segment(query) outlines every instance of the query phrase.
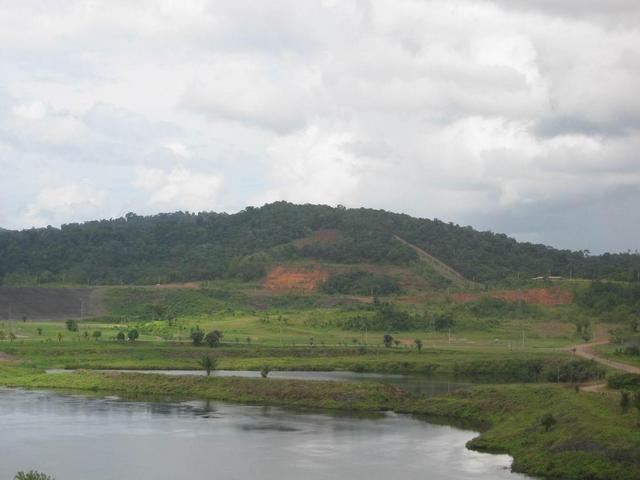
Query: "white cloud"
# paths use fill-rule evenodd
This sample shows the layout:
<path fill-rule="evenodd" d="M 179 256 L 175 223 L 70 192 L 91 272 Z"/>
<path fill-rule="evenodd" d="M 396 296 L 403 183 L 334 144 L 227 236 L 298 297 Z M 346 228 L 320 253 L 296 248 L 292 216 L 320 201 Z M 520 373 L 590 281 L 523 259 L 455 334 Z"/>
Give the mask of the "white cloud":
<path fill-rule="evenodd" d="M 154 168 L 138 167 L 135 173 L 136 177 L 131 184 L 147 192 L 148 200 L 148 205 L 157 208 L 166 208 L 193 211 L 205 211 L 220 209 L 220 196 L 223 185 L 223 178 L 219 175 L 195 172 L 182 168 L 176 168 L 168 171 Z"/>
<path fill-rule="evenodd" d="M 100 208 L 104 205 L 107 194 L 104 190 L 97 189 L 88 183 L 74 183 L 60 186 L 51 186 L 43 188 L 29 205 L 25 214 L 25 220 L 36 226 L 42 226 L 67 222 L 92 219 L 100 212 Z"/>

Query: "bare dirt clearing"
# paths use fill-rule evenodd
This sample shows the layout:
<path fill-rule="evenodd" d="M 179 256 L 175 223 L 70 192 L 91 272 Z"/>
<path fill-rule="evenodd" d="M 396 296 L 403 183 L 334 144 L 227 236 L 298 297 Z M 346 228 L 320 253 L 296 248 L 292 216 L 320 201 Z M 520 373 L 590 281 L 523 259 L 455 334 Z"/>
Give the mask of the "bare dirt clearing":
<path fill-rule="evenodd" d="M 312 292 L 316 290 L 319 283 L 328 279 L 330 273 L 326 269 L 312 266 L 306 267 L 291 267 L 277 266 L 269 272 L 264 282 L 265 289 L 274 292 L 285 292 L 289 291 L 306 292 Z"/>
<path fill-rule="evenodd" d="M 521 301 L 528 304 L 545 306 L 550 307 L 560 305 L 570 304 L 573 300 L 573 294 L 567 290 L 557 287 L 549 287 L 547 288 L 535 288 L 518 291 L 519 290 L 512 290 L 496 291 L 488 293 L 489 297 L 503 300 L 511 303 L 515 303 Z M 455 301 L 464 303 L 477 300 L 482 296 L 480 294 L 472 293 L 456 293 L 451 295 Z"/>

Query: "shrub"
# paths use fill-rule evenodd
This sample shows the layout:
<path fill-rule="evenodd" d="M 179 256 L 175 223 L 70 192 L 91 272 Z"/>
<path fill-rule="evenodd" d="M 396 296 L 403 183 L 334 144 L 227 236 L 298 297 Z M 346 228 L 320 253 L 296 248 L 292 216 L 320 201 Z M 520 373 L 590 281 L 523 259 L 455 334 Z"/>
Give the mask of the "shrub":
<path fill-rule="evenodd" d="M 267 365 L 263 365 L 260 371 L 260 373 L 262 378 L 267 378 L 269 374 L 271 371 L 271 367 Z"/>
<path fill-rule="evenodd" d="M 545 432 L 548 432 L 557 422 L 553 415 L 549 413 L 547 413 L 542 417 L 540 422 L 543 427 L 545 428 Z"/>
<path fill-rule="evenodd" d="M 218 330 L 214 330 L 210 332 L 204 337 L 205 342 L 210 346 L 208 347 L 214 347 L 219 346 L 222 336 L 223 338 L 223 333 Z"/>
<path fill-rule="evenodd" d="M 78 325 L 76 321 L 72 319 L 70 319 L 65 322 L 68 331 L 74 332 L 78 331 Z"/>
<path fill-rule="evenodd" d="M 128 336 L 129 340 L 133 342 L 139 337 L 139 333 L 137 329 L 133 329 L 128 332 Z"/>
<path fill-rule="evenodd" d="M 198 327 L 197 327 L 191 331 L 190 337 L 192 341 L 193 345 L 197 346 L 201 345 L 203 340 L 205 336 L 204 332 Z"/>
<path fill-rule="evenodd" d="M 46 474 L 33 470 L 25 473 L 21 471 L 16 474 L 13 480 L 55 480 L 54 478 Z"/>
<path fill-rule="evenodd" d="M 212 370 L 215 370 L 217 363 L 217 359 L 211 357 L 207 355 L 202 358 L 201 363 L 201 364 L 203 368 L 206 372 L 207 376 L 210 376 Z"/>

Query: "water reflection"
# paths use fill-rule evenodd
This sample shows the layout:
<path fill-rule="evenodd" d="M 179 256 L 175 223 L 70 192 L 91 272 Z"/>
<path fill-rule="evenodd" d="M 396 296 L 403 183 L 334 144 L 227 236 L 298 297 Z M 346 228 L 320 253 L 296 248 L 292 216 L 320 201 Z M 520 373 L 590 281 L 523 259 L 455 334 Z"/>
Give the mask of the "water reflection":
<path fill-rule="evenodd" d="M 470 387 L 472 383 L 459 381 L 453 382 L 447 379 L 441 379 L 425 376 L 346 372 L 342 371 L 274 371 L 269 374 L 270 378 L 300 380 L 358 382 L 364 381 L 388 384 L 397 386 L 418 395 L 432 396 L 448 394 Z M 117 370 L 121 372 L 171 375 L 204 376 L 205 372 L 201 370 Z M 212 372 L 212 376 L 229 377 L 260 378 L 260 373 L 256 371 L 218 370 Z M 63 369 L 49 369 L 47 373 L 61 373 L 71 371 Z M 110 373 L 116 370 L 102 370 Z"/>
<path fill-rule="evenodd" d="M 463 445 L 476 434 L 447 426 L 433 425 L 408 416 L 388 414 L 378 419 L 357 418 L 346 415 L 293 411 L 281 408 L 232 405 L 216 402 L 188 402 L 180 403 L 134 402 L 110 398 L 88 398 L 80 396 L 4 389 L 0 391 L 0 478 L 12 478 L 17 470 L 37 469 L 51 473 L 61 480 L 103 480 L 110 479 L 133 480 L 206 479 L 210 478 L 283 480 L 303 478 L 307 480 L 334 479 L 386 479 L 399 475 L 408 480 L 428 478 L 445 479 L 509 479 L 526 478 L 509 472 L 510 458 L 506 456 L 482 454 L 466 450 Z"/>

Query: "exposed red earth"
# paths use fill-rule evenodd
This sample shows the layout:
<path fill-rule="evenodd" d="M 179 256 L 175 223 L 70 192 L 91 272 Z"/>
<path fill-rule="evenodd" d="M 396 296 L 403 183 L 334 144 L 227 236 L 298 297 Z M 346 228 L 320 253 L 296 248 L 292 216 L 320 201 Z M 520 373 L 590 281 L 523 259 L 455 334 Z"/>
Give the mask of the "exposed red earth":
<path fill-rule="evenodd" d="M 534 288 L 522 290 L 512 290 L 496 291 L 488 293 L 488 296 L 506 301 L 511 303 L 515 303 L 519 301 L 529 304 L 551 307 L 559 305 L 571 304 L 573 296 L 570 291 L 557 287 L 549 287 L 547 288 Z M 451 295 L 454 300 L 463 303 L 478 300 L 482 294 L 474 293 L 456 293 Z"/>
<path fill-rule="evenodd" d="M 329 273 L 326 269 L 315 267 L 292 267 L 276 266 L 268 274 L 264 282 L 264 289 L 275 292 L 285 292 L 289 291 L 308 292 L 315 291 L 319 283 L 325 281 L 329 277 Z"/>

